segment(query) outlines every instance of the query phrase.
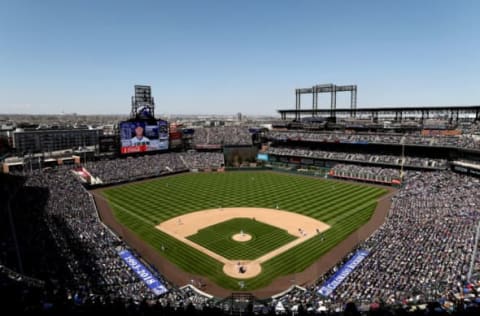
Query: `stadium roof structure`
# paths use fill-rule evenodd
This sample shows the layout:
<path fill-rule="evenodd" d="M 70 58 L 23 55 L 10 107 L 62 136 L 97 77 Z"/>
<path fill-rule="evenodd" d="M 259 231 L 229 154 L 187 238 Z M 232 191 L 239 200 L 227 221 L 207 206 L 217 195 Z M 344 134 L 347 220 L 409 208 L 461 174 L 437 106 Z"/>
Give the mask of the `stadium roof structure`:
<path fill-rule="evenodd" d="M 480 119 L 480 105 L 446 106 L 419 106 L 397 107 L 375 107 L 357 108 L 357 85 L 337 85 L 330 83 L 315 85 L 309 88 L 299 88 L 295 89 L 296 102 L 295 103 L 295 109 L 283 109 L 277 110 L 280 114 L 282 120 L 286 120 L 288 115 L 294 115 L 294 121 L 299 121 L 303 115 L 309 115 L 313 117 L 321 116 L 335 119 L 338 114 L 346 114 L 354 119 L 358 115 L 370 115 L 372 119 L 378 118 L 379 114 L 393 114 L 396 121 L 401 121 L 405 114 L 409 114 L 414 113 L 423 120 L 431 118 L 430 115 L 445 116 L 450 119 L 457 120 L 460 118 L 460 114 L 464 114 L 470 117 L 474 117 L 476 121 Z M 350 92 L 350 108 L 337 109 L 336 104 L 336 96 L 337 92 Z M 330 109 L 318 109 L 318 93 L 330 93 Z M 304 94 L 312 94 L 312 105 L 310 109 L 301 109 L 301 96 Z"/>
<path fill-rule="evenodd" d="M 361 114 L 365 114 L 369 115 L 373 118 L 377 118 L 381 114 L 394 114 L 396 120 L 400 121 L 408 114 L 414 113 L 418 114 L 421 119 L 427 119 L 437 115 L 444 115 L 451 119 L 458 120 L 461 114 L 469 115 L 476 120 L 480 120 L 480 105 L 471 105 L 455 106 L 422 106 L 408 107 L 373 107 L 349 109 L 348 108 L 334 109 L 282 109 L 278 110 L 282 120 L 286 120 L 288 115 L 294 114 L 296 120 L 300 119 L 302 115 L 321 116 L 329 116 L 334 118 L 339 114 L 349 114 L 349 116 L 354 118 Z"/>

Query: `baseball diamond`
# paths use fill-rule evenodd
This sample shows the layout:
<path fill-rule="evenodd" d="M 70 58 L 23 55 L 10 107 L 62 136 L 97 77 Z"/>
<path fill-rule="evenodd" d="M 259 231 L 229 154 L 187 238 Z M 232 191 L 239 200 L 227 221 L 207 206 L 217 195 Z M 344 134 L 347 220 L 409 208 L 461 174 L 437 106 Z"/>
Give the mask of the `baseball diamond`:
<path fill-rule="evenodd" d="M 223 271 L 231 277 L 244 279 L 256 276 L 261 273 L 261 264 L 282 253 L 300 244 L 330 228 L 330 226 L 312 218 L 296 213 L 270 209 L 256 208 L 221 208 L 190 213 L 179 217 L 164 222 L 156 227 L 161 230 L 223 263 Z M 251 233 L 246 240 L 242 239 L 245 234 L 244 229 Z M 238 241 L 247 241 L 243 244 L 238 244 Z M 267 222 L 272 225 L 265 224 Z"/>
<path fill-rule="evenodd" d="M 204 277 L 225 289 L 239 290 L 238 279 L 245 279 L 242 289 L 253 290 L 263 288 L 280 276 L 301 272 L 367 222 L 373 214 L 378 200 L 388 191 L 384 188 L 356 183 L 341 182 L 310 177 L 280 173 L 256 171 L 252 172 L 196 173 L 183 174 L 137 183 L 132 183 L 104 189 L 99 192 L 108 202 L 117 220 L 169 261 L 186 273 Z M 243 244 L 232 239 L 232 235 L 244 233 L 253 238 Z"/>

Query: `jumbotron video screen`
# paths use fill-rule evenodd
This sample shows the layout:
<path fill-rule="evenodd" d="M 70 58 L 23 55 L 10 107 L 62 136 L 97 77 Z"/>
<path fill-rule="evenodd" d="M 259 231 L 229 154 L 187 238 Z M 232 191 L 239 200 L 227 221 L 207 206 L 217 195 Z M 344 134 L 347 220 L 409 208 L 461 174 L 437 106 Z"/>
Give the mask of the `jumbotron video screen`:
<path fill-rule="evenodd" d="M 159 119 L 155 124 L 140 121 L 130 122 L 120 122 L 121 153 L 124 154 L 153 151 L 166 150 L 169 148 L 169 143 L 168 122 Z"/>

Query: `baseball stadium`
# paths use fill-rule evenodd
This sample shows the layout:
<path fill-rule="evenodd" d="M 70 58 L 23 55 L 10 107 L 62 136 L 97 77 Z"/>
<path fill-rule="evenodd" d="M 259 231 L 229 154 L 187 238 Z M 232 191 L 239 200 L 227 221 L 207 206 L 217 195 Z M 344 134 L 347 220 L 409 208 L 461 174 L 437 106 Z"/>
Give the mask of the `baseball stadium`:
<path fill-rule="evenodd" d="M 67 154 L 62 152 L 53 159 L 41 154 L 4 160 L 3 165 L 2 208 L 8 221 L 2 221 L 2 239 L 1 276 L 3 293 L 13 307 L 28 306 L 34 311 L 45 310 L 24 300 L 54 302 L 66 311 L 78 311 L 132 308 L 135 312 L 158 311 L 165 314 L 198 313 L 236 314 L 297 313 L 299 309 L 315 314 L 339 313 L 353 302 L 361 312 L 376 310 L 410 312 L 428 310 L 429 303 L 445 311 L 462 302 L 475 301 L 480 280 L 478 255 L 480 188 L 480 106 L 397 108 L 363 108 L 356 105 L 357 85 L 324 84 L 295 89 L 296 108 L 277 110 L 281 118 L 265 124 L 240 123 L 201 127 L 172 123 L 157 117 L 150 86 L 135 85 L 130 118 L 117 122 L 115 134 L 93 136 L 94 147 Z M 21 147 L 29 137 L 37 137 L 44 147 L 61 145 L 65 138 L 75 139 L 76 131 L 24 131 L 14 132 L 15 143 Z M 334 96 L 328 109 L 318 107 L 318 94 L 335 95 L 342 92 L 350 93 L 350 109 L 336 108 Z M 312 105 L 309 109 L 300 103 L 303 94 L 312 95 Z"/>

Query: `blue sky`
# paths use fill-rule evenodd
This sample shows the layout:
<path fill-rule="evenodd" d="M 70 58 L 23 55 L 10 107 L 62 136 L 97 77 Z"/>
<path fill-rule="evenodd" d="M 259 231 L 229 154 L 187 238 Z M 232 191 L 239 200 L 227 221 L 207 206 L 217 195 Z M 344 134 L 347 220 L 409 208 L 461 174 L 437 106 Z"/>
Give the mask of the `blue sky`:
<path fill-rule="evenodd" d="M 378 106 L 480 104 L 480 1 L 252 1 L 110 1 L 94 0 L 48 1 L 0 0 L 0 113 L 54 113 L 71 112 L 91 114 L 128 113 L 134 84 L 150 84 L 157 104 L 157 113 L 275 114 L 276 109 L 294 107 L 294 89 L 323 83 L 358 84 L 358 107 Z M 345 93 L 337 96 L 340 107 L 348 105 L 349 95 Z M 320 107 L 328 105 L 327 95 L 320 99 Z M 306 107 L 310 107 L 311 99 L 306 97 L 301 102 Z"/>

